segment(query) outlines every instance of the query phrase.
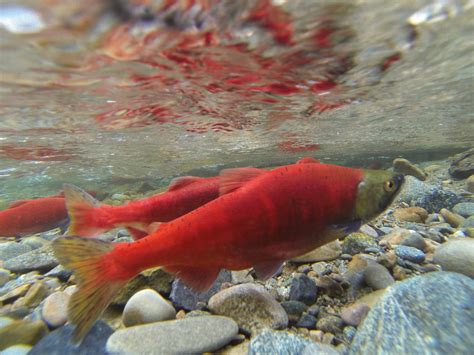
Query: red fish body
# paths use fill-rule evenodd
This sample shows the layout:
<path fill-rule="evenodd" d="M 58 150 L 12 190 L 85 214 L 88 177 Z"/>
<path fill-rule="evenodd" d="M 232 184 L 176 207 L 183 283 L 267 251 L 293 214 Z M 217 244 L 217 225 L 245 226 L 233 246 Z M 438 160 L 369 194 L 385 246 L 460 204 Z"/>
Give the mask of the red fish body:
<path fill-rule="evenodd" d="M 65 225 L 68 220 L 68 216 L 64 198 L 62 197 L 47 197 L 34 200 L 28 200 L 18 201 L 12 204 L 10 208 L 0 211 L 0 236 L 11 237 L 15 237 L 28 235 L 47 231 Z"/>

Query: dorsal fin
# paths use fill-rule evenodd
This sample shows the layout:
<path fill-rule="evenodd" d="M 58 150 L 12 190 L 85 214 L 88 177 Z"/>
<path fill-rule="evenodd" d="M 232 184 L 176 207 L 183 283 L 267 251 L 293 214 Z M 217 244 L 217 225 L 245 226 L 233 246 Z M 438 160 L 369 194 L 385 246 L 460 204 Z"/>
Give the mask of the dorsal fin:
<path fill-rule="evenodd" d="M 301 164 L 316 163 L 320 163 L 320 161 L 314 158 L 310 157 L 306 157 L 299 159 L 297 162 L 297 164 Z"/>
<path fill-rule="evenodd" d="M 172 180 L 169 186 L 167 191 L 175 191 L 194 183 L 204 179 L 203 178 L 192 176 L 182 176 L 184 177 L 179 177 Z"/>
<path fill-rule="evenodd" d="M 267 173 L 267 171 L 262 169 L 252 168 L 235 168 L 229 169 L 222 170 L 219 176 L 219 190 L 220 196 L 234 191 L 242 186 L 246 183 L 263 174 Z"/>

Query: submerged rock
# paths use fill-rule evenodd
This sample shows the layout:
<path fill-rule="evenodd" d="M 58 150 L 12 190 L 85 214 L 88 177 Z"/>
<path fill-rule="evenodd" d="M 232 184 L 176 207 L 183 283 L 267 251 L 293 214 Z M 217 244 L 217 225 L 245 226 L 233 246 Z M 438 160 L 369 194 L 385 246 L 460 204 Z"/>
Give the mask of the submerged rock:
<path fill-rule="evenodd" d="M 42 272 L 48 271 L 52 269 L 58 265 L 58 262 L 55 257 L 52 248 L 49 244 L 42 247 L 28 252 L 6 261 L 3 266 L 4 268 L 16 273 L 26 273 L 33 270 L 44 271 Z"/>
<path fill-rule="evenodd" d="M 0 246 L 0 260 L 5 261 L 11 259 L 28 252 L 32 250 L 32 249 L 29 245 L 16 242 L 12 241 L 14 242 L 9 242 L 1 243 Z"/>
<path fill-rule="evenodd" d="M 36 343 L 44 336 L 48 333 L 47 327 L 42 321 L 38 321 L 16 320 L 0 328 L 0 350 L 3 350 L 9 347 L 19 344 L 26 344 L 33 345 Z"/>
<path fill-rule="evenodd" d="M 300 274 L 296 276 L 291 280 L 290 295 L 289 293 L 290 300 L 303 302 L 308 305 L 313 304 L 316 300 L 318 292 L 318 288 L 315 282 L 311 278 L 304 274 Z"/>
<path fill-rule="evenodd" d="M 468 276 L 474 279 L 474 239 L 469 239 L 453 239 L 442 245 L 437 248 L 433 256 L 433 261 L 441 266 L 444 270 L 457 272 Z"/>
<path fill-rule="evenodd" d="M 470 354 L 474 346 L 474 286 L 474 280 L 459 274 L 447 272 L 435 272 L 406 280 L 388 288 L 384 295 L 377 304 L 369 313 L 358 330 L 350 347 L 349 354 L 373 354 L 377 353 L 390 354 L 416 353 L 425 354 Z"/>
<path fill-rule="evenodd" d="M 173 319 L 175 318 L 176 312 L 172 305 L 159 294 L 155 290 L 147 289 L 138 292 L 130 298 L 125 307 L 123 312 L 122 319 L 123 324 L 127 327 L 136 325 L 156 322 Z"/>
<path fill-rule="evenodd" d="M 47 297 L 42 306 L 41 313 L 43 319 L 50 327 L 55 328 L 60 326 L 66 323 L 67 319 L 67 309 L 70 297 L 67 293 L 60 291 L 54 293 Z"/>
<path fill-rule="evenodd" d="M 454 206 L 453 208 L 453 212 L 458 214 L 462 216 L 463 217 L 467 218 L 471 216 L 474 216 L 474 202 L 462 202 L 464 203 L 459 203 Z"/>
<path fill-rule="evenodd" d="M 356 233 L 351 233 L 344 239 L 342 247 L 342 252 L 346 254 L 354 255 L 359 253 L 363 253 L 366 249 L 371 248 L 378 248 L 378 244 L 374 238 L 362 233 L 358 232 Z"/>
<path fill-rule="evenodd" d="M 231 319 L 226 317 L 216 316 L 200 316 L 136 326 L 119 330 L 110 337 L 107 342 L 106 348 L 109 353 L 118 354 L 164 354 L 172 352 L 178 354 L 189 354 L 211 352 L 218 350 L 229 343 L 238 334 L 238 325 Z"/>
<path fill-rule="evenodd" d="M 473 174 L 474 174 L 474 147 L 472 149 L 454 156 L 451 161 L 451 165 L 448 171 L 451 176 L 461 179 L 466 178 Z"/>

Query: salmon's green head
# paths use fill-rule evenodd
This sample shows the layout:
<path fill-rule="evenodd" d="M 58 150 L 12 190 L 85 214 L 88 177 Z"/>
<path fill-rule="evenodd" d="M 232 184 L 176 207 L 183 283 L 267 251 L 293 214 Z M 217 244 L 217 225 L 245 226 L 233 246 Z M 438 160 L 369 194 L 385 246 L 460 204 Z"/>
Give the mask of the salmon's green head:
<path fill-rule="evenodd" d="M 366 222 L 374 218 L 384 211 L 393 201 L 403 185 L 404 179 L 404 175 L 382 170 L 364 170 L 364 179 L 359 183 L 358 188 L 355 210 L 355 219 Z"/>

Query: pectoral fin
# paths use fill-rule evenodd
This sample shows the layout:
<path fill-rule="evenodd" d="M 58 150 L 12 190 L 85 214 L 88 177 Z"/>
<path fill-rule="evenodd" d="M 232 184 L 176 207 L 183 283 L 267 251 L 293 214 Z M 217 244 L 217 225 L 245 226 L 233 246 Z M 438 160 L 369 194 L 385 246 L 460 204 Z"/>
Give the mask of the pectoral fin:
<path fill-rule="evenodd" d="M 282 267 L 283 266 L 283 262 L 279 261 L 268 261 L 270 262 L 265 262 L 254 265 L 253 267 L 259 279 L 265 280 L 270 278 L 276 274 Z"/>
<path fill-rule="evenodd" d="M 175 265 L 163 267 L 164 270 L 173 274 L 174 274 L 188 286 L 195 290 L 199 292 L 204 292 L 210 289 L 217 277 L 219 273 L 220 269 L 205 267 L 196 267 L 181 265 Z"/>

